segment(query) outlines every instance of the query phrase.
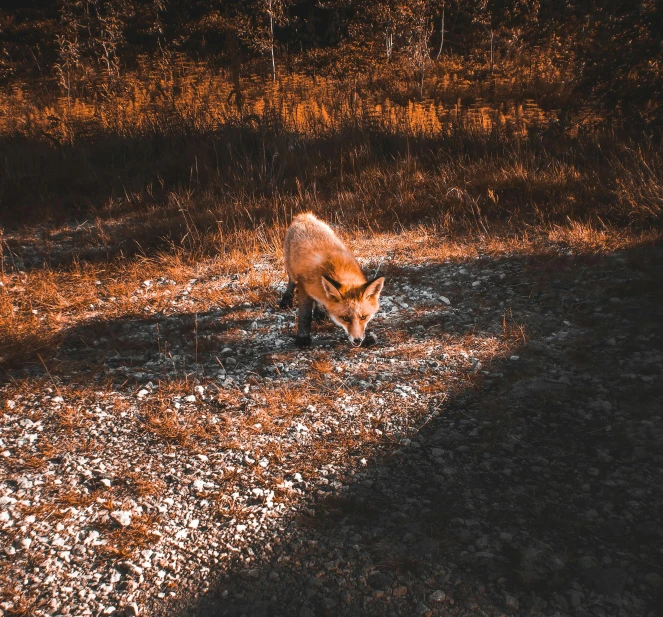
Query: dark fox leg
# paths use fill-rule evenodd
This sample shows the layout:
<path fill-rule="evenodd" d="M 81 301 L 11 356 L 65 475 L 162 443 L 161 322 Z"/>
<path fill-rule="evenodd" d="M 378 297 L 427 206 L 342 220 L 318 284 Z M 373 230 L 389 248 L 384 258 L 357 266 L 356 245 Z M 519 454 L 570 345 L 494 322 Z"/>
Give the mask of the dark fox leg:
<path fill-rule="evenodd" d="M 313 300 L 301 287 L 299 293 L 298 322 L 298 329 L 295 342 L 298 347 L 310 345 L 311 341 L 310 333 L 312 320 Z"/>
<path fill-rule="evenodd" d="M 280 309 L 287 309 L 292 307 L 293 303 L 293 298 L 294 290 L 296 285 L 293 281 L 289 279 L 288 284 L 286 290 L 283 295 L 279 305 Z"/>

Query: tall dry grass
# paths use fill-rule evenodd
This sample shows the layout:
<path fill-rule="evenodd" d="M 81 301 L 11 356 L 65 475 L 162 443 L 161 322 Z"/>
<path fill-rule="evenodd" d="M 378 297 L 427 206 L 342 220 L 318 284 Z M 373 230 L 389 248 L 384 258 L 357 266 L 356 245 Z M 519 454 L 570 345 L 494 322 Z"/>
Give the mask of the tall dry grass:
<path fill-rule="evenodd" d="M 197 73 L 190 78 L 129 82 L 118 97 L 74 99 L 18 90 L 3 94 L 0 127 L 0 214 L 2 261 L 0 296 L 0 356 L 8 363 L 56 344 L 61 332 L 82 320 L 118 318 L 152 309 L 149 300 L 129 301 L 144 279 L 167 275 L 178 281 L 194 276 L 200 260 L 213 260 L 217 272 L 243 272 L 260 255 L 279 256 L 282 231 L 296 212 L 311 210 L 348 231 L 372 232 L 367 252 L 408 245 L 415 238 L 422 255 L 457 257 L 483 251 L 527 250 L 546 242 L 604 251 L 659 234 L 663 209 L 663 158 L 657 144 L 643 137 L 564 130 L 552 112 L 545 112 L 531 102 L 455 104 L 432 99 L 401 104 L 363 92 L 357 85 L 320 80 L 285 80 L 266 89 L 249 80 L 238 90 Z"/>

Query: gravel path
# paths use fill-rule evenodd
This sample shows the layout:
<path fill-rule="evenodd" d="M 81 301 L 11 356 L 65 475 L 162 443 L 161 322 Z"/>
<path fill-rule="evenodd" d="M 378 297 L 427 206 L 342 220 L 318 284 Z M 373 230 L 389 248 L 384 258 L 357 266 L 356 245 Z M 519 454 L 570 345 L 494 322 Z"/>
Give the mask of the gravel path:
<path fill-rule="evenodd" d="M 663 250 L 651 246 L 606 256 L 506 255 L 443 263 L 385 263 L 385 302 L 375 325 L 378 345 L 353 351 L 329 323 L 317 325 L 312 349 L 302 352 L 293 346 L 294 313 L 277 311 L 280 265 L 265 259 L 245 275 L 269 280 L 268 301 L 250 296 L 242 277 L 219 277 L 211 270 L 181 284 L 165 279 L 147 281 L 136 292 L 162 308 L 141 318 L 86 323 L 67 333 L 47 374 L 39 364 L 14 370 L 0 393 L 0 615 L 300 615 L 527 615 L 653 617 L 663 614 L 663 388 Z M 197 311 L 209 289 L 234 290 L 238 302 L 213 311 Z"/>

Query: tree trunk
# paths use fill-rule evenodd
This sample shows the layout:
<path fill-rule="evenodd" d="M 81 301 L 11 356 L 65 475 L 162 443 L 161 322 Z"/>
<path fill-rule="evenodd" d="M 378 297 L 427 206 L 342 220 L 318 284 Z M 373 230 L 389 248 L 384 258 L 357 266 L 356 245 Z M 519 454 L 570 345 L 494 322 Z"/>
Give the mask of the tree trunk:
<path fill-rule="evenodd" d="M 268 4 L 269 10 L 270 36 L 270 46 L 272 67 L 273 81 L 276 81 L 276 67 L 275 60 L 274 37 L 274 27 L 273 4 L 273 0 L 269 0 Z"/>
<path fill-rule="evenodd" d="M 444 5 L 443 5 L 441 21 L 441 40 L 438 52 L 436 58 L 436 60 L 440 60 L 439 59 L 443 50 L 444 40 L 444 35 L 445 31 L 444 27 L 445 21 L 445 12 Z"/>

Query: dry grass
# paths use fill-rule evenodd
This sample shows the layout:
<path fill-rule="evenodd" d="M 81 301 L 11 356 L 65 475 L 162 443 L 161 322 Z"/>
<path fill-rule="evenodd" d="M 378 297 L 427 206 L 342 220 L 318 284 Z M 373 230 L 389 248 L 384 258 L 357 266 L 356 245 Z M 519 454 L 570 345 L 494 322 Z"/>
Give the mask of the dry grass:
<path fill-rule="evenodd" d="M 663 205 L 663 158 L 650 141 L 594 134 L 567 137 L 553 128 L 551 114 L 491 113 L 489 107 L 479 113 L 451 116 L 440 101 L 399 107 L 368 94 L 351 107 L 340 83 L 286 81 L 276 90 L 248 88 L 244 109 L 238 111 L 223 93 L 229 88 L 194 72 L 166 92 L 150 92 L 151 85 L 134 80 L 132 106 L 88 100 L 67 101 L 56 98 L 6 95 L 0 104 L 8 111 L 0 131 L 0 147 L 11 152 L 0 180 L 0 215 L 7 228 L 0 231 L 0 370 L 39 361 L 50 371 L 51 351 L 61 344 L 63 333 L 79 326 L 171 312 L 171 297 L 144 286 L 144 281 L 165 277 L 175 282 L 169 292 L 176 294 L 203 268 L 240 277 L 236 288 L 196 290 L 197 308 L 230 307 L 243 300 L 264 306 L 273 304 L 273 273 L 251 267 L 259 260 L 280 261 L 283 231 L 295 212 L 311 209 L 333 223 L 340 223 L 352 244 L 376 266 L 389 254 L 385 270 L 399 265 L 513 253 L 544 252 L 564 246 L 576 252 L 612 252 L 659 236 Z"/>

